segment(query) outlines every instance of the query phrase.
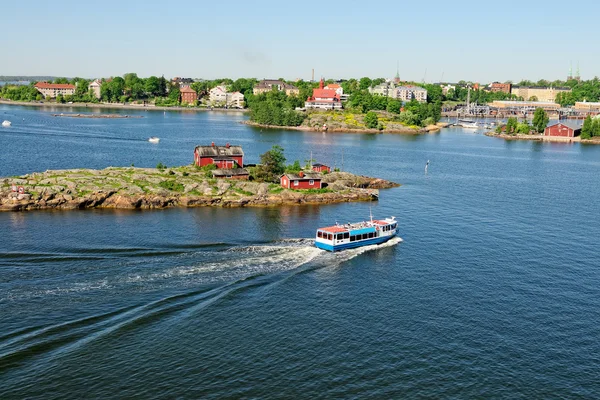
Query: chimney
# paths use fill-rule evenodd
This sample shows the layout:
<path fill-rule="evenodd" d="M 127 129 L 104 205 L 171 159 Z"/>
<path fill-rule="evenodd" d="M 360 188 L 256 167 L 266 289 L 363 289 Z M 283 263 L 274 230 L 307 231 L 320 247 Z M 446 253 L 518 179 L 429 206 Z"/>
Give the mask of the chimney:
<path fill-rule="evenodd" d="M 298 175 L 299 175 L 299 177 L 303 178 L 304 176 L 304 172 L 302 171 L 300 171 Z"/>
<path fill-rule="evenodd" d="M 215 143 L 213 141 L 211 144 L 212 147 L 215 147 Z"/>
<path fill-rule="evenodd" d="M 230 144 L 228 143 L 226 143 L 226 148 L 230 148 Z"/>

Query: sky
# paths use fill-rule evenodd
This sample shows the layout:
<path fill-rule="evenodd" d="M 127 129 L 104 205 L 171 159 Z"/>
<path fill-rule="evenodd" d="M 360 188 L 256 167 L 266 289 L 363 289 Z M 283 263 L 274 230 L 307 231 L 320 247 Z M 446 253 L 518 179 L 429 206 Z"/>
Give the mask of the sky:
<path fill-rule="evenodd" d="M 369 77 L 393 78 L 398 67 L 401 80 L 435 82 L 455 82 L 462 80 L 477 82 L 566 79 L 571 62 L 575 73 L 579 63 L 582 78 L 589 79 L 600 74 L 600 56 L 595 31 L 600 4 L 597 0 L 581 0 L 571 7 L 566 2 L 530 0 L 494 2 L 465 0 L 393 1 L 314 1 L 182 0 L 170 2 L 111 0 L 96 2 L 63 0 L 6 1 L 0 8 L 2 33 L 0 37 L 0 75 L 42 75 L 91 78 L 115 76 L 135 71 L 141 77 L 154 76 L 202 78 L 206 79 L 251 77 L 258 78 L 310 79 L 314 67 L 315 78 L 338 79 Z"/>

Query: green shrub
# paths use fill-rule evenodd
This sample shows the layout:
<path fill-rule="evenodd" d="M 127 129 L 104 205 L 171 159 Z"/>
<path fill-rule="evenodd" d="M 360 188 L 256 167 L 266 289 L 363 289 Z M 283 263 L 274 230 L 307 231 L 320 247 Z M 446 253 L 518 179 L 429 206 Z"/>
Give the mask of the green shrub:
<path fill-rule="evenodd" d="M 159 162 L 156 166 L 157 169 L 162 171 L 163 170 L 167 168 L 168 167 L 161 162 Z"/>
<path fill-rule="evenodd" d="M 173 180 L 168 180 L 164 181 L 160 181 L 159 186 L 163 188 L 171 191 L 182 192 L 184 191 L 184 185 Z"/>

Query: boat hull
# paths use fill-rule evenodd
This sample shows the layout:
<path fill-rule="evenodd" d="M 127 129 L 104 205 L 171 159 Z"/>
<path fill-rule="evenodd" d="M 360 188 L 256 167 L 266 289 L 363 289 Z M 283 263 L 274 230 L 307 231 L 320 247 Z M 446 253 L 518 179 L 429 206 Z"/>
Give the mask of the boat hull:
<path fill-rule="evenodd" d="M 393 233 L 395 234 L 369 239 L 347 243 L 332 245 L 323 242 L 315 241 L 315 246 L 319 248 L 324 250 L 333 252 L 355 248 L 371 245 L 376 245 L 384 243 L 397 235 L 397 233 Z"/>

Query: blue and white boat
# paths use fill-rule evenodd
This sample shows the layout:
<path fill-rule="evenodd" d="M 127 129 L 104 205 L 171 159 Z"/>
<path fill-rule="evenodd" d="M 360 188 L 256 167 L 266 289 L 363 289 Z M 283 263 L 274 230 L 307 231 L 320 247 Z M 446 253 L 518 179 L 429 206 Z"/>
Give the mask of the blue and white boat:
<path fill-rule="evenodd" d="M 397 220 L 393 216 L 390 218 L 386 218 L 382 220 L 373 220 L 357 223 L 350 223 L 343 225 L 337 224 L 334 226 L 319 228 L 316 233 L 315 244 L 318 248 L 333 252 L 348 249 L 369 245 L 374 245 L 381 244 L 396 236 L 399 230 Z"/>

